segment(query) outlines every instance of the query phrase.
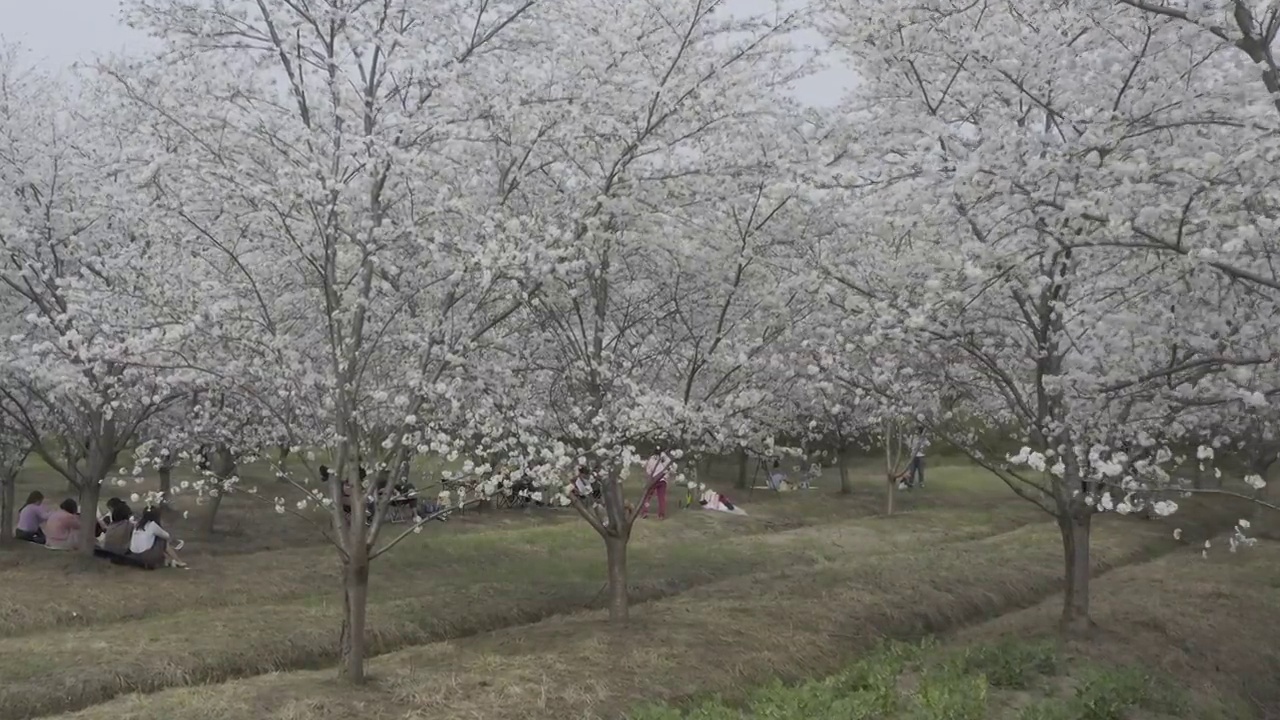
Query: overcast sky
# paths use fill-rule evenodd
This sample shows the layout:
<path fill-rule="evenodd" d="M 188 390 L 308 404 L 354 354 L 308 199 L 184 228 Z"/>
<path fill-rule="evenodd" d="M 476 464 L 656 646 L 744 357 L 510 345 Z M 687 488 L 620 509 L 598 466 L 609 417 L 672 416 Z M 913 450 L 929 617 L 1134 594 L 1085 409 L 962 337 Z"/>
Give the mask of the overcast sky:
<path fill-rule="evenodd" d="M 119 0 L 0 0 L 0 38 L 10 43 L 19 42 L 29 51 L 32 60 L 51 69 L 66 67 L 79 60 L 90 60 L 99 54 L 138 48 L 146 39 L 119 23 Z M 806 102 L 822 105 L 834 104 L 845 85 L 845 72 L 835 70 L 808 79 L 798 91 L 799 97 Z M 730 0 L 735 10 L 740 6 L 747 13 L 772 6 L 771 0 Z"/>

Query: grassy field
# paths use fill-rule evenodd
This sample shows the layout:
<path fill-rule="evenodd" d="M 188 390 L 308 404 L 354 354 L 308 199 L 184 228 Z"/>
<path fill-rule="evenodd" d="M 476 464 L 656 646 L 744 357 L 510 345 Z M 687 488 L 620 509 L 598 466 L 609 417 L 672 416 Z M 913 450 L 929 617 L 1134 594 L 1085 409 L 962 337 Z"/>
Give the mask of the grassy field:
<path fill-rule="evenodd" d="M 602 543 L 570 512 L 550 510 L 491 512 L 435 524 L 375 565 L 370 616 L 372 685 L 356 690 L 333 683 L 340 605 L 333 551 L 308 535 L 305 523 L 273 514 L 267 505 L 235 496 L 224 502 L 222 532 L 201 536 L 196 519 L 178 520 L 194 570 L 144 573 L 24 547 L 0 553 L 0 720 L 58 715 L 83 718 L 528 718 L 683 717 L 686 712 L 721 712 L 707 717 L 818 717 L 751 710 L 766 695 L 787 696 L 839 685 L 860 662 L 900 667 L 894 686 L 901 717 L 971 717 L 966 715 L 922 715 L 912 678 L 980 676 L 931 659 L 1051 630 L 1051 609 L 1035 607 L 1058 588 L 1061 552 L 1055 527 L 984 474 L 959 465 L 934 470 L 927 491 L 904 494 L 895 517 L 878 517 L 883 501 L 872 470 L 859 474 L 859 493 L 841 497 L 829 488 L 781 495 L 759 491 L 734 497 L 751 515 L 743 518 L 690 509 L 638 525 L 630 560 L 635 621 L 621 630 L 608 626 L 598 606 L 604 576 Z M 1108 517 L 1100 519 L 1094 547 L 1100 584 L 1129 582 L 1125 598 L 1146 597 L 1143 577 L 1207 589 L 1231 578 L 1191 579 L 1195 572 L 1233 573 L 1275 551 L 1269 544 L 1232 557 L 1234 563 L 1203 562 L 1185 546 L 1229 527 L 1239 508 L 1201 505 L 1180 519 L 1185 541 L 1172 540 L 1172 524 Z M 1066 681 L 1124 659 L 1063 648 L 1043 678 L 1066 694 Z M 870 654 L 887 639 L 915 639 L 966 627 L 978 635 L 948 641 L 958 649 Z M 1175 594 L 1143 602 L 1152 614 L 1171 613 L 1200 596 Z M 1240 603 L 1274 602 L 1280 571 L 1272 570 L 1270 591 L 1233 594 Z M 1245 698 L 1256 690 L 1214 682 L 1204 696 Z M 37 469 L 24 478 L 25 487 L 56 483 Z M 1143 655 L 1136 658 L 1176 677 L 1179 672 Z M 1108 623 L 1106 593 L 1099 591 L 1099 618 Z M 1002 708 L 1002 687 L 983 694 Z M 1249 567 L 1258 581 L 1274 563 Z"/>
<path fill-rule="evenodd" d="M 1105 720 L 1177 718 L 1204 720 L 1274 716 L 1280 704 L 1280 629 L 1273 620 L 1280 605 L 1280 543 L 1266 542 L 1244 554 L 1207 561 L 1194 551 L 1181 550 L 1150 562 L 1116 569 L 1098 581 L 1094 616 L 1100 628 L 1088 642 L 1063 642 L 1050 632 L 1058 606 L 1056 598 L 953 633 L 939 641 L 884 643 L 830 676 L 791 684 L 777 680 L 729 695 L 705 696 L 678 703 L 638 704 L 628 716 L 634 720 L 724 720 L 746 718 L 793 720 L 822 717 L 975 720 Z"/>

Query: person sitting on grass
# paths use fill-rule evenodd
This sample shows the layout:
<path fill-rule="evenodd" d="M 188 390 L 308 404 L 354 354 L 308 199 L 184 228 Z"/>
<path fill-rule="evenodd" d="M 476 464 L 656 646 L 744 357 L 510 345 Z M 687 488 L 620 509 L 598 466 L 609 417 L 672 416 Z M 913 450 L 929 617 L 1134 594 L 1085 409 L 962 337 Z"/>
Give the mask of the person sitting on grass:
<path fill-rule="evenodd" d="M 46 541 L 42 528 L 43 524 L 49 519 L 51 512 L 44 507 L 44 495 L 39 491 L 32 491 L 19 512 L 18 520 L 14 534 L 17 540 L 43 545 Z"/>
<path fill-rule="evenodd" d="M 126 502 L 120 498 L 113 497 L 106 501 L 106 511 L 96 520 L 95 537 L 99 539 L 99 545 L 102 536 L 106 530 L 113 522 L 113 517 L 114 509 L 118 506 L 123 506 L 133 515 Z"/>
<path fill-rule="evenodd" d="M 513 481 L 510 489 L 513 507 L 526 507 L 532 502 L 539 507 L 543 504 L 540 500 L 535 500 L 536 487 L 532 476 L 526 472 L 522 472 Z"/>
<path fill-rule="evenodd" d="M 140 562 L 145 568 L 152 569 L 164 566 L 168 567 L 187 568 L 186 564 L 179 560 L 175 552 L 182 547 L 182 541 L 173 541 L 171 536 L 161 525 L 159 508 L 148 507 L 142 514 L 132 532 L 129 548 L 129 554 Z"/>
<path fill-rule="evenodd" d="M 424 498 L 418 501 L 415 513 L 420 523 L 429 519 L 441 521 L 443 522 L 448 520 L 447 507 L 444 503 L 434 500 Z"/>
<path fill-rule="evenodd" d="M 786 474 L 781 470 L 779 459 L 773 459 L 768 480 L 769 488 L 775 491 L 780 491 L 786 480 Z"/>
<path fill-rule="evenodd" d="M 599 483 L 587 466 L 581 466 L 574 480 L 573 487 L 573 491 L 581 501 L 589 506 L 601 498 L 602 491 Z"/>
<path fill-rule="evenodd" d="M 44 533 L 46 540 L 46 547 L 52 550 L 75 550 L 79 548 L 79 532 L 81 525 L 78 503 L 73 499 L 68 498 L 61 503 L 58 510 L 55 510 L 44 524 Z"/>
<path fill-rule="evenodd" d="M 110 514 L 103 519 L 106 524 L 104 532 L 98 540 L 99 547 L 104 551 L 110 554 L 123 557 L 129 553 L 134 527 L 132 520 L 132 511 L 126 503 L 119 501 L 113 504 L 109 500 Z"/>
<path fill-rule="evenodd" d="M 769 485 L 772 490 L 779 492 L 785 492 L 793 489 L 787 479 L 787 476 L 780 466 L 779 460 L 773 459 L 772 468 L 769 480 Z"/>
<path fill-rule="evenodd" d="M 699 501 L 699 505 L 705 509 L 732 513 L 735 514 L 746 515 L 745 511 L 735 505 L 728 497 L 723 495 L 712 489 L 707 489 L 703 494 Z"/>

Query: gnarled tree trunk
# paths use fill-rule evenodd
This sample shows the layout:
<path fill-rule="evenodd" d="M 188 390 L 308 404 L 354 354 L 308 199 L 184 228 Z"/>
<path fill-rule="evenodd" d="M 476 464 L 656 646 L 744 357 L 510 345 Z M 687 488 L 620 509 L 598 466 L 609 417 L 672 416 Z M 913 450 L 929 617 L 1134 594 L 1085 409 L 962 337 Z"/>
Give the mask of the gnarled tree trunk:
<path fill-rule="evenodd" d="M 737 472 L 736 476 L 735 487 L 740 490 L 744 490 L 748 489 L 748 453 L 744 450 L 739 450 L 737 454 Z"/>

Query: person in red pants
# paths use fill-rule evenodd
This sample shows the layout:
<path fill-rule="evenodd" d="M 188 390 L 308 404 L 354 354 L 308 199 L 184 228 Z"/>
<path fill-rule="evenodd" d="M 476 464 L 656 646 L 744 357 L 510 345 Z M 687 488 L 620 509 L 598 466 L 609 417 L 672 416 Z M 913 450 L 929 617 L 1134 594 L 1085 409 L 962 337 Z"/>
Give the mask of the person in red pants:
<path fill-rule="evenodd" d="M 674 462 L 662 447 L 658 447 L 655 452 L 645 463 L 646 487 L 645 495 L 643 501 L 642 517 L 648 518 L 651 497 L 656 495 L 658 506 L 658 518 L 661 520 L 666 518 L 666 501 L 668 485 L 668 479 L 672 471 Z"/>

